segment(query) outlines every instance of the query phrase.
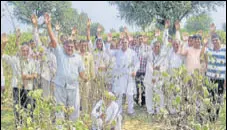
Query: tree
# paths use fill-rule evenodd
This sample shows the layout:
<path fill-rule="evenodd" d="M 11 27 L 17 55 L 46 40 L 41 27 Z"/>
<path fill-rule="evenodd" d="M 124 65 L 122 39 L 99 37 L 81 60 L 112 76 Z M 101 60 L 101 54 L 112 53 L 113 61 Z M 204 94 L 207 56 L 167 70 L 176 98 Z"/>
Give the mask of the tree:
<path fill-rule="evenodd" d="M 119 32 L 124 32 L 124 28 L 125 27 L 121 26 L 120 25 Z"/>
<path fill-rule="evenodd" d="M 200 15 L 189 17 L 191 18 L 187 19 L 185 27 L 188 32 L 195 32 L 199 30 L 208 31 L 211 23 L 213 22 L 212 18 L 207 14 L 200 14 Z"/>
<path fill-rule="evenodd" d="M 115 33 L 117 31 L 113 28 L 111 28 L 110 31 L 111 33 Z"/>
<path fill-rule="evenodd" d="M 226 23 L 223 23 L 222 28 L 225 32 L 226 30 Z"/>
<path fill-rule="evenodd" d="M 159 28 L 164 28 L 164 22 L 166 19 L 170 19 L 172 24 L 171 23 L 171 28 L 170 33 L 174 33 L 175 32 L 174 25 L 173 23 L 177 20 L 181 21 L 184 18 L 189 16 L 193 14 L 198 14 L 206 11 L 215 10 L 218 6 L 222 6 L 226 5 L 224 1 L 116 1 L 112 2 L 108 2 L 112 5 L 116 5 L 120 13 L 120 18 L 125 20 L 128 24 L 140 26 L 144 31 L 146 27 L 146 26 L 150 25 L 153 22 L 158 23 L 155 25 Z"/>
<path fill-rule="evenodd" d="M 51 14 L 52 22 L 53 25 L 52 26 L 56 24 L 58 21 L 61 26 L 62 30 L 59 30 L 64 33 L 70 34 L 71 32 L 72 27 L 76 25 L 78 28 L 79 34 L 85 34 L 86 24 L 83 23 L 86 23 L 88 17 L 86 13 L 83 13 L 83 12 L 79 14 L 76 9 L 70 8 L 72 7 L 72 3 L 71 2 L 59 1 L 9 1 L 8 3 L 12 5 L 14 8 L 14 16 L 21 22 L 27 24 L 31 24 L 31 22 L 30 18 L 32 14 L 35 14 L 36 15 L 38 19 L 44 16 L 45 11 L 46 12 Z M 43 22 L 44 23 L 40 23 L 39 28 L 43 28 L 45 27 L 45 23 Z"/>
<path fill-rule="evenodd" d="M 100 25 L 102 29 L 101 33 L 104 33 L 105 30 L 103 26 L 99 23 L 93 23 L 91 24 L 91 28 L 90 32 L 91 36 L 96 36 L 98 26 Z"/>

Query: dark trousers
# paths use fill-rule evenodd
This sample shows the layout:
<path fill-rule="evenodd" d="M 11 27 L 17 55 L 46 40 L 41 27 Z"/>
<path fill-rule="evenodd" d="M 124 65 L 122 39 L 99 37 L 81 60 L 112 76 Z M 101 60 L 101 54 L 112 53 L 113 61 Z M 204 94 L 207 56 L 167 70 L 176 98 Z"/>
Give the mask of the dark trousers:
<path fill-rule="evenodd" d="M 18 125 L 22 124 L 22 118 L 19 113 L 19 112 L 16 107 L 17 106 L 21 106 L 21 108 L 26 110 L 27 111 L 28 111 L 30 116 L 33 117 L 33 111 L 35 107 L 35 100 L 33 99 L 29 96 L 28 95 L 28 94 L 30 90 L 23 89 L 17 88 L 13 88 L 13 97 L 14 109 L 15 123 L 17 127 Z M 29 108 L 28 110 L 28 104 L 32 105 L 31 106 L 30 110 Z"/>
<path fill-rule="evenodd" d="M 137 104 L 139 104 L 139 87 L 141 87 L 142 94 L 141 99 L 142 102 L 141 103 L 142 106 L 145 105 L 145 88 L 144 83 L 143 85 L 145 73 L 143 73 L 137 72 L 136 75 L 136 79 L 135 77 L 136 83 L 137 93 L 135 98 L 134 99 Z"/>
<path fill-rule="evenodd" d="M 216 84 L 218 84 L 218 88 L 210 89 L 208 89 L 209 92 L 211 96 L 211 100 L 213 103 L 214 104 L 221 104 L 222 102 L 222 96 L 224 92 L 224 86 L 223 88 L 224 82 L 224 80 L 213 79 L 209 79 L 212 80 L 210 81 Z M 219 109 L 221 108 L 217 108 L 216 111 L 216 115 L 218 118 L 219 113 Z M 210 117 L 210 120 L 213 121 L 217 118 L 214 117 Z M 208 110 L 209 114 L 211 110 L 209 108 Z M 215 96 L 216 95 L 218 96 Z"/>

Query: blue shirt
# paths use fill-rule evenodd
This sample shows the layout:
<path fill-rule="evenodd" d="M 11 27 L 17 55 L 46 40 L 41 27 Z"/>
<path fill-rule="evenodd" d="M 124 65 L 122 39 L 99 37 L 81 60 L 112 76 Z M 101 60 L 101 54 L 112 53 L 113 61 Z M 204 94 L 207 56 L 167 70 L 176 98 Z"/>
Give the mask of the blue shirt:
<path fill-rule="evenodd" d="M 205 53 L 208 54 L 208 62 L 207 71 L 206 75 L 209 77 L 213 79 L 218 79 L 222 80 L 225 79 L 226 73 L 226 48 L 222 48 L 217 51 L 216 51 L 212 49 L 208 48 L 209 49 L 206 49 Z"/>
<path fill-rule="evenodd" d="M 65 54 L 64 50 L 62 46 L 56 45 L 58 46 L 54 49 L 54 53 L 56 57 L 57 65 L 57 70 L 56 75 L 54 79 L 55 85 L 65 87 L 69 89 L 74 89 L 79 86 L 79 81 L 78 83 L 79 77 L 79 73 L 84 71 L 85 69 L 84 64 L 82 58 L 79 54 L 75 53 L 74 54 L 70 56 L 66 54 Z"/>

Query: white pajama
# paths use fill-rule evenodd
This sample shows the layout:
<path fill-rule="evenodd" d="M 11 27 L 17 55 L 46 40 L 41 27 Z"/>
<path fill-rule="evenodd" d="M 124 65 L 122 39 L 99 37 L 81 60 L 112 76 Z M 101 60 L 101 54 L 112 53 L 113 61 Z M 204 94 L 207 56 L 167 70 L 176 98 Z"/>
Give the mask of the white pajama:
<path fill-rule="evenodd" d="M 56 86 L 54 96 L 55 94 L 55 98 L 57 105 L 63 105 L 67 107 L 73 107 L 74 109 L 74 110 L 70 116 L 69 114 L 69 118 L 71 121 L 75 121 L 79 116 L 80 108 L 80 103 L 79 88 L 77 87 L 74 88 L 76 89 L 68 89 L 63 86 Z M 59 119 L 64 119 L 65 116 L 63 111 L 61 111 L 56 113 L 56 118 Z"/>
<path fill-rule="evenodd" d="M 116 63 L 113 68 L 115 78 L 113 81 L 113 92 L 117 95 L 118 99 L 117 101 L 120 108 L 120 112 L 122 112 L 122 102 L 123 94 L 126 94 L 127 99 L 128 103 L 128 113 L 134 113 L 134 109 L 133 108 L 134 106 L 133 95 L 136 94 L 136 89 L 135 78 L 131 76 L 132 73 L 137 71 L 139 68 L 139 61 L 134 51 L 128 48 L 124 53 L 122 50 L 115 51 L 112 55 L 116 58 Z"/>
<path fill-rule="evenodd" d="M 113 125 L 114 129 L 115 130 L 121 130 L 121 123 L 122 117 L 119 112 L 119 108 L 118 104 L 114 101 L 111 102 L 109 106 L 106 106 L 107 109 L 103 110 L 102 107 L 104 102 L 102 101 L 104 100 L 100 100 L 95 106 L 92 111 L 91 115 L 93 123 L 92 126 L 92 130 L 102 130 L 103 128 L 104 122 L 101 118 L 100 116 L 104 113 L 106 114 L 105 123 L 111 124 L 113 122 L 111 121 L 116 121 L 116 125 L 114 127 Z"/>

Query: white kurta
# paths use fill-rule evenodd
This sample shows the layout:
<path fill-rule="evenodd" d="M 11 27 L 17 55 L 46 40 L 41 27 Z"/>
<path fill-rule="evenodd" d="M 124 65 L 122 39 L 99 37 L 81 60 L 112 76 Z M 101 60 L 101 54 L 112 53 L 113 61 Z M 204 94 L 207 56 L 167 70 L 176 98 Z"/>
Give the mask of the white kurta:
<path fill-rule="evenodd" d="M 23 73 L 24 74 L 33 74 L 37 73 L 37 70 L 35 65 L 35 61 L 31 59 L 28 59 L 27 61 L 19 59 L 19 57 L 15 56 L 11 56 L 4 54 L 2 57 L 3 60 L 5 60 L 7 64 L 11 65 L 13 72 L 13 74 L 11 84 L 13 88 L 19 87 L 17 86 L 21 84 L 22 84 L 21 74 Z M 32 90 L 33 88 L 33 80 L 25 80 L 24 83 L 25 83 L 24 85 L 25 89 Z"/>
<path fill-rule="evenodd" d="M 95 106 L 92 111 L 91 115 L 93 123 L 92 128 L 92 130 L 102 130 L 103 126 L 103 121 L 100 116 L 105 113 L 106 114 L 105 123 L 110 124 L 114 121 L 116 121 L 116 123 L 115 130 L 121 130 L 121 118 L 122 118 L 119 112 L 119 108 L 118 104 L 114 101 L 113 100 L 109 106 L 107 106 L 107 109 L 103 109 L 104 105 L 104 101 L 102 100 L 100 100 Z"/>
<path fill-rule="evenodd" d="M 119 94 L 127 94 L 131 95 L 136 94 L 136 86 L 134 77 L 131 76 L 132 73 L 137 71 L 139 68 L 139 66 L 140 64 L 136 54 L 134 51 L 128 48 L 124 53 L 122 50 L 120 50 L 116 51 L 114 55 L 116 59 L 116 63 L 114 67 L 113 71 L 115 71 L 115 75 L 113 87 L 113 92 Z"/>
<path fill-rule="evenodd" d="M 163 81 L 161 80 L 161 76 L 162 76 L 161 72 L 166 71 L 167 67 L 166 57 L 165 57 L 161 55 L 156 55 L 153 53 L 149 56 L 148 61 L 146 68 L 146 72 L 144 80 L 145 87 L 146 101 L 147 112 L 151 114 L 155 113 L 154 112 L 154 106 L 153 99 L 155 94 L 159 95 L 160 96 L 160 100 L 159 104 L 157 101 L 158 106 L 156 106 L 157 108 L 157 112 L 159 112 L 160 108 L 164 107 L 164 98 L 162 90 Z M 155 70 L 155 72 L 153 68 L 153 67 L 157 67 L 155 66 L 160 66 L 160 71 Z M 154 83 L 153 84 L 152 79 L 155 79 L 156 82 Z M 154 72 L 156 73 L 154 76 Z"/>

